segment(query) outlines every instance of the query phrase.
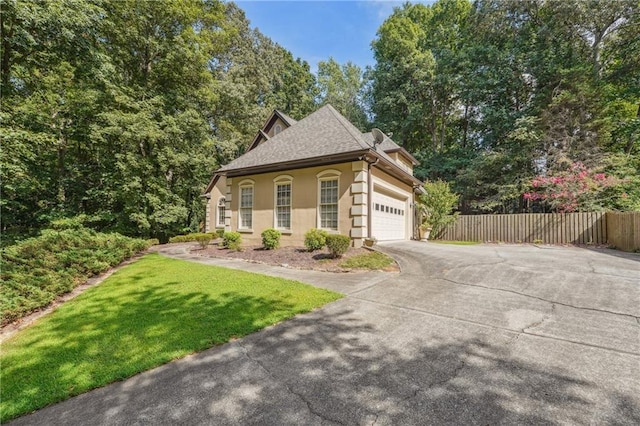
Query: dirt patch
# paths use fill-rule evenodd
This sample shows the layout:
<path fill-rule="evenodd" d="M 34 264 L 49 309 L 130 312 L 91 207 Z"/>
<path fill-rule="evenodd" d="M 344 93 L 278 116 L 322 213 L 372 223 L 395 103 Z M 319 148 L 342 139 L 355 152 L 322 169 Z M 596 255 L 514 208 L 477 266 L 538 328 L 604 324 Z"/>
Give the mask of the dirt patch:
<path fill-rule="evenodd" d="M 363 248 L 350 248 L 342 258 L 334 259 L 326 248 L 322 250 L 311 252 L 302 247 L 283 247 L 273 250 L 266 250 L 259 246 L 251 246 L 243 247 L 242 251 L 236 251 L 223 248 L 216 242 L 206 248 L 195 247 L 191 250 L 191 254 L 206 257 L 211 257 L 246 260 L 247 261 L 292 268 L 336 272 L 349 272 L 354 270 L 352 269 L 339 266 L 345 259 L 362 254 L 370 253 L 370 250 Z M 383 270 L 389 272 L 396 272 L 400 270 L 398 266 L 395 262 Z"/>

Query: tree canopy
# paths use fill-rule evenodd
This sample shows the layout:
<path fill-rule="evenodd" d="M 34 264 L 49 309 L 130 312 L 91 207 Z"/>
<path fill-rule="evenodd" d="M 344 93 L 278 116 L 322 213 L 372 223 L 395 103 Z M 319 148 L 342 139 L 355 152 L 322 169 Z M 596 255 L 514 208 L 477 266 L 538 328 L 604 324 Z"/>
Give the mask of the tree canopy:
<path fill-rule="evenodd" d="M 599 208 L 640 209 L 640 7 L 637 1 L 549 0 L 440 0 L 431 5 L 405 3 L 383 22 L 372 45 L 376 65 L 365 70 L 352 63 L 340 64 L 332 58 L 320 62 L 315 76 L 308 64 L 252 27 L 236 4 L 217 0 L 150 1 L 136 0 L 51 0 L 39 2 L 0 0 L 1 181 L 0 224 L 4 241 L 15 235 L 27 235 L 57 218 L 85 214 L 96 228 L 162 239 L 183 231 L 198 231 L 204 220 L 203 190 L 214 169 L 243 153 L 253 133 L 275 107 L 298 119 L 329 102 L 364 131 L 375 125 L 390 134 L 421 161 L 415 172 L 424 180 L 446 180 L 460 197 L 459 209 L 465 212 L 519 212 L 555 208 L 532 195 L 534 183 L 565 176 L 579 163 L 591 177 L 602 174 L 613 184 L 598 190 Z"/>

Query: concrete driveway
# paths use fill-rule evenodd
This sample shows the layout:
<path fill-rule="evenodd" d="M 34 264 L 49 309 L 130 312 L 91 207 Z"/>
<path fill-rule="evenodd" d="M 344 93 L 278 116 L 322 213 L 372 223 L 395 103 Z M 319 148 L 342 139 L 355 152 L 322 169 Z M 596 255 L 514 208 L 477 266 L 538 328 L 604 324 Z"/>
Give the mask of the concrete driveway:
<path fill-rule="evenodd" d="M 194 355 L 18 419 L 17 424 L 383 424 L 640 424 L 640 256 L 606 250 L 506 245 L 453 246 L 429 243 L 403 242 L 380 245 L 381 249 L 397 258 L 402 268 L 401 274 L 324 274 L 218 260 L 203 261 L 299 279 L 349 294 L 345 298 L 325 307 L 225 345 Z M 175 257 L 190 258 L 184 251 L 168 249 L 164 253 Z"/>

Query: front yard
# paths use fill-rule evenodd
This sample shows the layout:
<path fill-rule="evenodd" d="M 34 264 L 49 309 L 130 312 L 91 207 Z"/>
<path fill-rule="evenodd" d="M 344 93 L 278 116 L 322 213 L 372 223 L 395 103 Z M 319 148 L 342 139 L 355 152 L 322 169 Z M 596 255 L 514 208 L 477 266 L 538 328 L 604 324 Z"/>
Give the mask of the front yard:
<path fill-rule="evenodd" d="M 398 271 L 399 269 L 395 261 L 387 255 L 378 252 L 374 252 L 364 248 L 351 248 L 340 258 L 332 258 L 326 248 L 312 252 L 300 247 L 283 247 L 272 250 L 266 250 L 259 246 L 251 246 L 245 247 L 240 251 L 230 250 L 214 244 L 204 249 L 194 246 L 191 253 L 199 256 L 240 259 L 273 265 L 293 268 L 317 270 L 333 272 L 346 272 L 359 269 L 391 271 Z"/>
<path fill-rule="evenodd" d="M 7 420 L 100 386 L 123 379 L 167 362 L 250 333 L 341 298 L 339 294 L 293 281 L 166 258 L 156 254 L 151 254 L 120 270 L 100 285 L 90 289 L 2 344 L 2 399 L 0 403 L 0 423 Z"/>

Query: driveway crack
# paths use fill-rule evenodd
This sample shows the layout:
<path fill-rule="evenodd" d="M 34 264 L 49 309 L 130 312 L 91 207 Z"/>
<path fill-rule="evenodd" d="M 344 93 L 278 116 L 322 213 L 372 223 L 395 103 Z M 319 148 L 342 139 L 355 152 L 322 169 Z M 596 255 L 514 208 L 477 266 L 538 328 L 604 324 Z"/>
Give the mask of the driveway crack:
<path fill-rule="evenodd" d="M 286 388 L 288 392 L 298 397 L 307 407 L 310 412 L 321 420 L 342 425 L 345 425 L 345 423 L 335 419 L 330 418 L 321 413 L 314 409 L 310 401 L 306 399 L 303 394 L 297 392 L 292 389 L 287 383 L 283 381 L 278 379 L 262 362 L 257 359 L 252 357 L 244 345 L 243 346 L 238 340 L 236 343 L 241 349 L 246 358 L 252 362 L 256 364 L 263 370 L 264 370 L 271 379 L 278 383 L 280 383 Z"/>
<path fill-rule="evenodd" d="M 556 303 L 552 303 L 550 312 L 546 315 L 539 321 L 535 322 L 529 326 L 525 327 L 520 331 L 523 333 L 527 333 L 531 330 L 538 327 L 544 323 L 546 321 L 552 317 L 555 312 Z"/>
<path fill-rule="evenodd" d="M 534 299 L 548 303 L 558 305 L 575 309 L 603 313 L 632 318 L 638 321 L 639 317 L 635 315 L 620 312 L 574 305 L 557 301 L 551 300 L 536 296 L 512 290 L 493 287 L 476 284 L 461 282 L 440 276 L 434 278 L 449 282 L 453 284 L 465 286 L 481 288 L 485 289 L 514 294 Z"/>

